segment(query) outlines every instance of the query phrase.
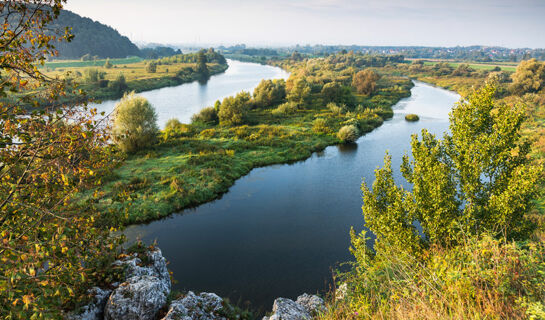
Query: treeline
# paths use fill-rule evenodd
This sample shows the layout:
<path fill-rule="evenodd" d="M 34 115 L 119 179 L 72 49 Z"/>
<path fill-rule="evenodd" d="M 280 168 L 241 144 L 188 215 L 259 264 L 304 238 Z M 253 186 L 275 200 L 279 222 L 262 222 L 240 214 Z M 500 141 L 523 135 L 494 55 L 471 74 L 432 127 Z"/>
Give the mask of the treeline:
<path fill-rule="evenodd" d="M 212 48 L 207 49 L 209 50 L 201 50 L 195 53 L 181 54 L 177 54 L 172 56 L 161 58 L 156 60 L 157 63 L 166 65 L 170 64 L 179 63 L 196 63 L 203 58 L 199 55 L 204 54 L 207 63 L 227 64 L 227 62 L 224 56 L 220 53 L 216 51 Z"/>
<path fill-rule="evenodd" d="M 59 58 L 72 59 L 79 59 L 85 55 L 95 56 L 99 58 L 124 58 L 130 56 L 140 56 L 141 52 L 136 45 L 127 38 L 114 29 L 101 23 L 88 18 L 82 17 L 70 11 L 62 10 L 57 21 L 52 25 L 52 29 L 62 29 L 68 26 L 72 28 L 72 34 L 75 36 L 71 42 L 62 42 L 55 44 L 56 48 L 59 53 Z"/>
<path fill-rule="evenodd" d="M 345 53 L 351 51 L 365 54 L 376 55 L 402 55 L 408 58 L 425 59 L 447 59 L 489 62 L 495 61 L 516 62 L 533 58 L 545 60 L 545 49 L 537 49 L 521 48 L 515 49 L 499 47 L 472 46 L 466 47 L 434 47 L 412 46 L 383 46 L 333 45 L 329 46 L 325 45 L 303 46 L 298 45 L 291 47 L 281 47 L 272 49 L 266 48 L 246 48 L 244 44 L 227 47 L 222 46 L 217 48 L 226 54 L 259 57 L 288 56 L 295 52 L 297 52 L 314 57 L 325 56 L 341 52 Z"/>

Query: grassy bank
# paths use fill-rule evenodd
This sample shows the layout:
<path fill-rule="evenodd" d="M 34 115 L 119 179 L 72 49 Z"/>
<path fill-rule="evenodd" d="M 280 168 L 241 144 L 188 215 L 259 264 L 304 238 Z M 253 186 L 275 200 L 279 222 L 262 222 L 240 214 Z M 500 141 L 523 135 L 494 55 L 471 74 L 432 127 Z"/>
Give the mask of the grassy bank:
<path fill-rule="evenodd" d="M 305 108 L 286 114 L 273 113 L 277 105 L 262 109 L 256 108 L 250 111 L 245 124 L 236 126 L 194 124 L 184 125 L 177 131 L 163 132 L 159 143 L 153 147 L 128 157 L 93 197 L 90 193 L 86 195 L 86 201 L 97 206 L 103 211 L 110 212 L 112 220 L 122 224 L 138 223 L 160 218 L 177 211 L 215 199 L 228 190 L 236 180 L 257 167 L 306 159 L 314 152 L 342 142 L 336 135 L 341 127 L 348 124 L 357 124 L 360 134 L 371 131 L 393 115 L 391 107 L 402 98 L 410 95 L 411 82 L 405 78 L 389 76 L 379 80 L 377 91 L 370 97 L 353 93 L 360 107 L 351 112 L 328 108 L 319 93 L 314 93 Z"/>

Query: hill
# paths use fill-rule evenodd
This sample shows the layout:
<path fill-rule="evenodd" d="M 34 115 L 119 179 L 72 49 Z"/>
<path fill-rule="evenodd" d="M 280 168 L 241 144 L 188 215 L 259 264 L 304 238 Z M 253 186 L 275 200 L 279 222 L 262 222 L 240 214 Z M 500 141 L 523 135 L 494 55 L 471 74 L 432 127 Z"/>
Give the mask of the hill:
<path fill-rule="evenodd" d="M 128 56 L 141 56 L 139 48 L 126 37 L 121 35 L 118 31 L 109 26 L 85 17 L 82 17 L 77 14 L 63 9 L 54 27 L 57 28 L 64 28 L 68 26 L 72 27 L 72 32 L 75 38 L 69 43 L 64 42 L 56 44 L 59 54 L 59 58 L 68 59 L 78 59 L 87 54 L 101 58 L 124 58 Z"/>

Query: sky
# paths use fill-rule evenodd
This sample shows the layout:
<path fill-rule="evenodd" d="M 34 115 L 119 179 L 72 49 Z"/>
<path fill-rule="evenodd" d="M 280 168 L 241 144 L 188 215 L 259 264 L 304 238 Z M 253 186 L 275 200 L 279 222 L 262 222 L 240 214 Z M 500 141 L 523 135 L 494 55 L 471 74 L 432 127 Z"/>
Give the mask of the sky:
<path fill-rule="evenodd" d="M 475 45 L 498 46 L 514 48 L 545 48 L 545 0 L 235 0 L 68 0 L 64 8 L 109 25 L 137 43 L 198 44 L 225 45 L 243 43 L 252 46 L 275 46 L 300 44 L 387 45 L 459 46 Z"/>

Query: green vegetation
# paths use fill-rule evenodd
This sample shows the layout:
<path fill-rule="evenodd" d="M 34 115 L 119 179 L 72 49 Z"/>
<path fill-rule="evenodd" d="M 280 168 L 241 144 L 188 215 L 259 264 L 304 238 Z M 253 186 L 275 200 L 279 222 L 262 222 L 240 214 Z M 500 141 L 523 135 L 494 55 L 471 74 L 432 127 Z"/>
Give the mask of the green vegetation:
<path fill-rule="evenodd" d="M 352 231 L 352 252 L 356 259 L 349 272 L 339 274 L 338 284 L 344 286 L 331 297 L 328 310 L 320 319 L 392 318 L 399 319 L 540 319 L 545 314 L 543 276 L 545 270 L 543 177 L 545 100 L 542 77 L 545 63 L 534 60 L 528 60 L 521 63 L 512 75 L 499 70 L 478 70 L 469 65 L 452 66 L 446 63 L 426 64 L 418 61 L 410 65 L 386 66 L 383 73 L 407 74 L 415 78 L 459 91 L 465 97 L 455 106 L 450 119 L 450 132 L 441 140 L 425 131 L 411 139 L 412 157 L 405 156 L 401 169 L 403 176 L 413 186 L 408 190 L 395 185 L 389 155 L 385 159 L 385 167 L 376 171 L 376 179 L 371 188 L 363 184 L 364 202 L 363 210 L 366 225 L 377 237 L 373 250 L 367 247 L 368 241 L 365 232 L 358 234 Z"/>
<path fill-rule="evenodd" d="M 419 116 L 415 114 L 408 114 L 405 116 L 405 120 L 410 122 L 414 122 L 419 121 Z"/>
<path fill-rule="evenodd" d="M 113 140 L 121 151 L 129 153 L 133 153 L 151 146 L 156 141 L 158 129 L 156 122 L 157 116 L 154 108 L 145 98 L 136 96 L 132 93 L 125 95 L 115 107 L 112 134 Z M 169 122 L 169 128 L 174 127 L 175 123 Z"/>
<path fill-rule="evenodd" d="M 48 27 L 52 30 L 63 30 L 67 27 L 71 27 L 71 32 L 73 39 L 69 42 L 54 43 L 59 54 L 58 56 L 67 59 L 78 59 L 87 54 L 101 58 L 125 58 L 131 56 L 140 56 L 141 53 L 137 46 L 130 41 L 127 37 L 121 35 L 114 29 L 106 25 L 78 15 L 70 11 L 62 10 L 59 15 L 58 19 L 52 22 Z"/>
<path fill-rule="evenodd" d="M 360 95 L 350 86 L 354 74 L 349 71 L 353 62 L 331 62 L 318 59 L 285 62 L 293 73 L 288 81 L 263 81 L 252 95 L 244 91 L 202 110 L 192 118 L 192 124 L 182 124 L 172 119 L 160 135 L 160 140 L 156 145 L 128 156 L 122 165 L 110 176 L 105 178 L 105 184 L 99 189 L 85 193 L 79 203 L 84 206 L 92 205 L 108 213 L 111 221 L 122 224 L 141 222 L 162 217 L 178 210 L 210 201 L 229 189 L 235 180 L 256 167 L 305 159 L 315 151 L 321 150 L 329 145 L 351 141 L 378 126 L 393 115 L 391 106 L 402 98 L 410 95 L 411 81 L 402 77 L 384 75 L 376 84 L 376 90 L 369 95 Z M 330 99 L 328 91 L 323 89 L 326 83 L 342 83 L 343 95 L 348 90 L 354 103 L 350 105 L 327 103 Z M 306 77 L 300 77 L 299 72 L 305 71 Z M 313 71 L 304 70 L 311 64 Z M 340 130 L 343 134 L 340 139 L 337 134 Z"/>

